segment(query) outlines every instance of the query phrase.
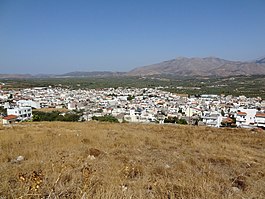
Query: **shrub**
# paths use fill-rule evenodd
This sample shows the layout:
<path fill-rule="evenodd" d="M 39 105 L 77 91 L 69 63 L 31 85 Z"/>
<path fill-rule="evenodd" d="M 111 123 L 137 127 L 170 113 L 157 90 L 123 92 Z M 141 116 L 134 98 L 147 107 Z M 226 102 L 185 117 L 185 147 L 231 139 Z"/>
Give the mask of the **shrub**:
<path fill-rule="evenodd" d="M 56 111 L 51 112 L 47 112 L 35 111 L 33 115 L 33 121 L 68 121 L 70 122 L 79 121 L 80 115 L 78 114 L 72 113 L 68 113 L 64 115 L 66 116 L 61 115 L 60 112 Z"/>
<path fill-rule="evenodd" d="M 104 115 L 106 116 L 102 116 L 96 117 L 98 116 L 93 116 L 92 119 L 93 120 L 104 122 L 109 122 L 118 123 L 119 122 L 118 119 L 110 115 Z"/>

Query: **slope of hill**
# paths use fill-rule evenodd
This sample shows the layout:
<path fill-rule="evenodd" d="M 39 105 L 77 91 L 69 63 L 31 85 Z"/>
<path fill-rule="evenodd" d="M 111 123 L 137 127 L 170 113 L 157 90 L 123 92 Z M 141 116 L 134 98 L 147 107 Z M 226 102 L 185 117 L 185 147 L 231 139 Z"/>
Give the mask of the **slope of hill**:
<path fill-rule="evenodd" d="M 94 71 L 90 72 L 74 71 L 76 72 L 71 72 L 64 74 L 58 76 L 65 77 L 102 77 L 115 76 L 119 76 L 124 74 L 123 72 L 119 72 L 103 71 Z"/>
<path fill-rule="evenodd" d="M 265 57 L 261 58 L 257 60 L 256 59 L 256 63 L 261 64 L 265 64 Z"/>
<path fill-rule="evenodd" d="M 0 74 L 0 79 L 19 79 L 32 78 L 33 76 L 29 74 Z"/>
<path fill-rule="evenodd" d="M 180 57 L 175 59 L 147 66 L 136 68 L 126 74 L 131 75 L 139 76 L 146 75 L 154 75 L 169 74 L 179 76 L 229 76 L 246 75 L 250 75 L 265 74 L 265 65 L 264 60 L 260 60 L 255 62 L 250 62 L 230 61 L 218 58 L 213 57 L 199 58 L 190 58 Z"/>
<path fill-rule="evenodd" d="M 5 198 L 54 198 L 188 198 L 210 198 L 214 199 L 225 198 L 265 198 L 265 136 L 264 132 L 253 131 L 240 129 L 216 129 L 204 127 L 165 125 L 115 124 L 90 122 L 86 123 L 68 123 L 47 122 L 43 123 L 25 123 L 11 127 L 0 127 L 0 174 L 1 178 L 0 189 L 0 197 Z"/>

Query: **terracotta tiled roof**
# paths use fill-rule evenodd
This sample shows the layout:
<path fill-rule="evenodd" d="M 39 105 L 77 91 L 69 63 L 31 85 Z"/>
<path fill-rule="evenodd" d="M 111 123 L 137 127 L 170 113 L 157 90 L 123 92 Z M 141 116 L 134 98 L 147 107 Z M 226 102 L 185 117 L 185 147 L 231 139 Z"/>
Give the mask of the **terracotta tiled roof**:
<path fill-rule="evenodd" d="M 2 119 L 9 120 L 16 119 L 18 117 L 15 115 L 9 115 L 5 117 Z"/>
<path fill-rule="evenodd" d="M 245 112 L 237 112 L 237 115 L 247 115 L 247 113 Z"/>
<path fill-rule="evenodd" d="M 202 109 L 198 108 L 192 108 L 192 109 L 200 111 L 204 111 Z"/>
<path fill-rule="evenodd" d="M 265 117 L 265 113 L 258 113 L 254 116 L 259 117 Z"/>
<path fill-rule="evenodd" d="M 227 123 L 232 123 L 233 121 L 231 118 L 227 117 L 228 118 L 224 118 L 222 121 L 222 122 Z"/>

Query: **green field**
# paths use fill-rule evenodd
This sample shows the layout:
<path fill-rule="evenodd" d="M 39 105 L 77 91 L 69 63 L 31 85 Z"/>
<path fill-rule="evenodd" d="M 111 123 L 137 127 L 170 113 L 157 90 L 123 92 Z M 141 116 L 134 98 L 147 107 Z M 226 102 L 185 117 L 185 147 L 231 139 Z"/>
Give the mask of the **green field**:
<path fill-rule="evenodd" d="M 202 77 L 181 77 L 167 76 L 145 77 L 130 77 L 126 76 L 116 77 L 95 77 L 61 78 L 41 78 L 19 79 L 2 79 L 1 82 L 5 83 L 2 89 L 6 90 L 13 89 L 17 89 L 34 87 L 41 86 L 50 86 L 54 87 L 58 86 L 73 89 L 86 89 L 115 87 L 131 87 L 144 88 L 164 87 L 161 89 L 176 93 L 183 93 L 192 95 L 205 94 L 221 94 L 238 96 L 240 95 L 244 95 L 248 97 L 260 97 L 265 98 L 265 78 L 264 74 L 259 76 L 248 76 L 226 77 L 204 78 Z"/>

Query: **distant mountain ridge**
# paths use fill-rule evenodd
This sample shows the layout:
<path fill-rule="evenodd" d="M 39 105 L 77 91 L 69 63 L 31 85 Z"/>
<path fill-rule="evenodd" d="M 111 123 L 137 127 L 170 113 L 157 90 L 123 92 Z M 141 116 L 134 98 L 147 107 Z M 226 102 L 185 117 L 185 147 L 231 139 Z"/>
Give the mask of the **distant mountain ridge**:
<path fill-rule="evenodd" d="M 177 58 L 146 66 L 138 67 L 128 72 L 97 71 L 86 72 L 78 71 L 71 72 L 59 75 L 51 74 L 40 74 L 36 75 L 26 74 L 0 74 L 0 79 L 9 78 L 9 79 L 30 78 L 56 78 L 79 77 L 108 77 L 131 76 L 168 75 L 192 77 L 195 76 L 208 77 L 213 76 L 224 77 L 228 76 L 251 75 L 265 75 L 265 57 L 252 61 L 231 61 L 215 57 L 211 57 L 199 58 L 197 57 L 193 58 L 181 57 L 177 57 Z"/>
<path fill-rule="evenodd" d="M 261 64 L 265 64 L 265 57 L 261 58 L 257 60 L 256 59 L 256 63 Z"/>
<path fill-rule="evenodd" d="M 87 72 L 77 71 L 73 71 L 75 72 L 71 72 L 60 75 L 58 76 L 69 77 L 99 77 L 114 76 L 118 76 L 126 74 L 123 72 L 119 72 L 103 71 L 97 71 Z"/>
<path fill-rule="evenodd" d="M 0 79 L 6 79 L 4 78 L 11 79 L 26 79 L 34 77 L 33 76 L 29 74 L 0 74 Z"/>
<path fill-rule="evenodd" d="M 252 62 L 232 61 L 222 59 L 214 57 L 199 58 L 195 58 L 177 57 L 178 58 L 159 63 L 141 67 L 136 68 L 127 73 L 127 75 L 134 76 L 152 75 L 156 75 L 169 74 L 179 76 L 229 76 L 248 75 L 252 75 L 265 74 L 265 58 L 260 59 Z"/>
<path fill-rule="evenodd" d="M 126 72 L 121 72 L 103 71 L 94 71 L 90 72 L 74 71 L 75 72 L 71 72 L 63 74 L 56 74 L 58 75 L 52 74 L 38 74 L 34 75 L 26 74 L 0 74 L 0 79 L 22 79 L 39 78 L 57 78 L 80 77 L 111 77 L 122 76 L 126 74 Z"/>

